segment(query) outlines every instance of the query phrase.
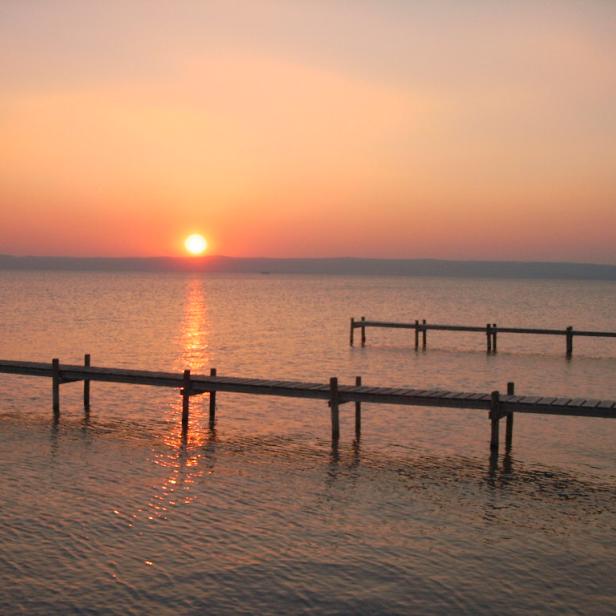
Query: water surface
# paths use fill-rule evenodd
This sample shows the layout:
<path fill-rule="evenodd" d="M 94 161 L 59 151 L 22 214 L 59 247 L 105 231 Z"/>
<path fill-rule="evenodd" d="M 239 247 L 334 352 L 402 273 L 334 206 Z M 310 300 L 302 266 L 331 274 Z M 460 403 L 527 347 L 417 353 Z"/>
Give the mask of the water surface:
<path fill-rule="evenodd" d="M 342 437 L 337 448 L 329 441 L 329 410 L 324 402 L 219 394 L 216 429 L 207 426 L 207 396 L 192 399 L 189 433 L 180 432 L 180 398 L 174 390 L 93 383 L 91 413 L 83 415 L 80 384 L 63 385 L 61 418 L 51 418 L 49 380 L 0 375 L 0 464 L 2 468 L 0 532 L 0 613 L 340 613 L 441 614 L 612 613 L 616 492 L 615 425 L 608 420 L 517 415 L 512 452 L 489 455 L 489 423 L 485 412 L 364 405 L 362 441 L 354 441 L 352 406 L 342 406 Z M 616 284 L 600 282 L 508 281 L 388 277 L 234 276 L 50 272 L 0 272 L 0 356 L 13 359 L 79 362 L 88 351 L 96 365 L 202 372 L 269 378 L 325 381 L 332 375 L 347 383 L 360 374 L 366 384 L 488 391 L 515 380 L 517 392 L 616 399 L 616 342 L 608 340 L 576 340 L 573 360 L 564 358 L 564 338 L 499 335 L 499 354 L 487 356 L 482 334 L 430 333 L 428 352 L 414 352 L 411 332 L 369 330 L 367 348 L 348 348 L 348 317 L 478 324 L 616 329 Z"/>

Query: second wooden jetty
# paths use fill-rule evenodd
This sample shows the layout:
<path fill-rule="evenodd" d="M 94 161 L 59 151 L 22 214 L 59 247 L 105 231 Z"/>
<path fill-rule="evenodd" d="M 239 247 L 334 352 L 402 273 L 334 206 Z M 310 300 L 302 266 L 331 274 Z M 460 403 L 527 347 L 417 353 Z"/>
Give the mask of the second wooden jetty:
<path fill-rule="evenodd" d="M 95 381 L 177 388 L 182 396 L 182 427 L 187 430 L 189 418 L 189 401 L 192 396 L 209 393 L 210 424 L 215 423 L 216 397 L 218 392 L 314 399 L 328 401 L 330 409 L 332 438 L 338 441 L 340 434 L 339 407 L 345 403 L 355 402 L 355 426 L 356 438 L 361 434 L 361 403 L 467 409 L 487 411 L 491 426 L 490 447 L 496 450 L 499 446 L 499 419 L 506 418 L 506 443 L 509 448 L 512 443 L 514 413 L 534 413 L 585 417 L 616 418 L 616 401 L 552 396 L 525 396 L 515 395 L 513 382 L 507 385 L 507 394 L 502 395 L 497 391 L 478 393 L 402 387 L 376 387 L 362 384 L 361 378 L 357 377 L 353 386 L 340 384 L 337 377 L 331 377 L 328 383 L 324 383 L 246 378 L 219 375 L 212 368 L 209 375 L 194 375 L 188 370 L 178 373 L 91 366 L 90 355 L 84 355 L 84 365 L 61 364 L 56 357 L 50 363 L 0 360 L 0 373 L 52 378 L 52 407 L 54 415 L 60 414 L 60 386 L 67 383 L 83 382 L 83 403 L 87 413 L 90 406 L 90 382 Z"/>
<path fill-rule="evenodd" d="M 488 353 L 495 353 L 497 349 L 497 337 L 499 333 L 564 336 L 566 344 L 565 353 L 568 358 L 572 357 L 574 336 L 591 337 L 616 338 L 616 332 L 581 330 L 576 330 L 571 326 L 561 329 L 509 327 L 499 326 L 495 323 L 488 323 L 484 326 L 453 325 L 428 323 L 425 319 L 412 322 L 395 322 L 368 320 L 363 316 L 359 319 L 351 318 L 350 323 L 350 346 L 354 346 L 354 333 L 356 328 L 361 330 L 361 347 L 366 345 L 366 329 L 370 327 L 375 328 L 404 329 L 415 330 L 414 343 L 416 351 L 420 348 L 420 333 L 421 335 L 421 349 L 427 349 L 427 332 L 431 330 L 436 331 L 469 332 L 483 333 L 486 337 L 486 349 Z"/>

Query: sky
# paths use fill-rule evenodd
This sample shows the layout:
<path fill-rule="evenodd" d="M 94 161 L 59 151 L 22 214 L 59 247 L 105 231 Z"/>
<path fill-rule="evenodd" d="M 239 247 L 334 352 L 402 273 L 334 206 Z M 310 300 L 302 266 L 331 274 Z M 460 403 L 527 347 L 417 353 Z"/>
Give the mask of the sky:
<path fill-rule="evenodd" d="M 210 253 L 233 256 L 433 258 L 574 261 L 616 263 L 616 2 L 609 0 L 502 1 L 474 0 L 265 0 L 187 1 L 1 0 L 0 5 L 0 253 L 23 255 L 126 256 L 181 255 L 185 236 L 197 232 L 207 237 Z"/>

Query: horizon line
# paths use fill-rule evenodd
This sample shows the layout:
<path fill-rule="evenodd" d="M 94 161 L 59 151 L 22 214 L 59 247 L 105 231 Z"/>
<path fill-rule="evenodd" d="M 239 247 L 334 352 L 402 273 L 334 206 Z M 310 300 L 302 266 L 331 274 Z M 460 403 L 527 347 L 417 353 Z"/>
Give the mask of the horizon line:
<path fill-rule="evenodd" d="M 439 257 L 369 257 L 348 255 L 344 256 L 304 256 L 300 257 L 288 256 L 236 256 L 217 254 L 193 256 L 189 255 L 135 255 L 129 256 L 79 255 L 35 255 L 31 254 L 21 255 L 6 253 L 0 253 L 0 258 L 31 259 L 114 260 L 178 260 L 197 263 L 204 260 L 211 259 L 290 261 L 396 261 L 458 263 L 515 264 L 576 265 L 606 267 L 616 267 L 616 263 L 597 262 L 593 261 L 559 260 L 548 260 L 532 259 L 528 260 L 510 259 L 447 258 Z"/>

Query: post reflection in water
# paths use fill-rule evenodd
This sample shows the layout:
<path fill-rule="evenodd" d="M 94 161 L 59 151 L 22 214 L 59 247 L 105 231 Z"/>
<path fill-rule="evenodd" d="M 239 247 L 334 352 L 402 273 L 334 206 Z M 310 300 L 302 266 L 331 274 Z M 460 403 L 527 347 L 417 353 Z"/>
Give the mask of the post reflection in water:
<path fill-rule="evenodd" d="M 493 488 L 506 484 L 513 474 L 513 461 L 510 452 L 507 451 L 502 457 L 498 452 L 492 451 L 490 454 L 486 481 L 489 486 Z M 498 466 L 500 460 L 502 460 L 502 464 L 500 472 Z"/>
<path fill-rule="evenodd" d="M 213 472 L 216 446 L 216 433 L 214 427 L 207 427 L 208 419 L 203 407 L 207 400 L 207 396 L 196 396 L 191 399 L 189 424 L 187 428 L 183 428 L 181 419 L 182 409 L 182 397 L 178 395 L 166 410 L 167 429 L 163 436 L 163 447 L 154 451 L 154 463 L 169 470 L 167 477 L 148 503 L 147 515 L 149 519 L 166 518 L 171 508 L 192 502 L 196 497 L 193 489 L 200 478 Z M 195 277 L 187 280 L 182 324 L 179 342 L 180 354 L 176 363 L 178 369 L 190 368 L 194 373 L 204 372 L 209 362 L 208 345 L 208 327 L 206 315 L 206 302 L 203 278 Z"/>
<path fill-rule="evenodd" d="M 50 453 L 52 460 L 57 456 L 59 448 L 59 414 L 54 413 L 52 417 L 50 433 Z"/>
<path fill-rule="evenodd" d="M 341 454 L 338 441 L 334 439 L 331 443 L 331 447 L 326 468 L 325 485 L 328 488 L 334 488 L 341 472 L 349 486 L 355 486 L 360 475 L 361 471 L 360 465 L 361 461 L 361 450 L 359 441 L 355 438 L 348 453 Z"/>

